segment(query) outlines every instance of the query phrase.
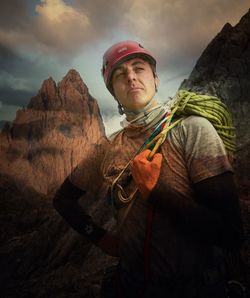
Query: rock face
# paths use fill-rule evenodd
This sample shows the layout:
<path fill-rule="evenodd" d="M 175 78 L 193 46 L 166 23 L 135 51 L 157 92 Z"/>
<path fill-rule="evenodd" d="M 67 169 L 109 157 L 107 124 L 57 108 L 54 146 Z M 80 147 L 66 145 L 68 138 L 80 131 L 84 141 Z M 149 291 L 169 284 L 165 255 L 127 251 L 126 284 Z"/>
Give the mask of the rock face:
<path fill-rule="evenodd" d="M 52 205 L 53 193 L 67 176 L 83 158 L 93 158 L 92 151 L 100 142 L 106 140 L 105 131 L 96 100 L 91 97 L 79 74 L 75 70 L 71 70 L 58 85 L 50 78 L 44 82 L 37 95 L 32 98 L 27 108 L 19 111 L 13 124 L 6 123 L 0 135 L 0 269 L 0 279 L 1 297 L 10 298 L 38 297 L 42 298 L 53 297 L 67 298 L 72 297 L 97 297 L 104 268 L 116 261 L 109 257 L 93 246 L 87 239 L 73 231 L 61 218 Z M 97 224 L 111 228 L 112 222 L 111 211 L 101 194 L 97 194 L 94 199 L 86 195 L 82 203 L 87 213 L 91 215 Z M 88 175 L 88 168 L 81 179 Z"/>
<path fill-rule="evenodd" d="M 241 185 L 246 191 L 250 184 L 250 165 L 249 161 L 250 155 L 250 135 L 249 131 L 250 121 L 250 34 L 250 10 L 242 18 L 238 24 L 234 27 L 227 23 L 220 32 L 210 43 L 201 55 L 188 79 L 183 82 L 180 89 L 186 89 L 201 92 L 206 92 L 217 96 L 228 105 L 232 113 L 237 135 L 237 175 Z"/>
<path fill-rule="evenodd" d="M 84 155 L 91 154 L 91 150 L 105 137 L 105 132 L 102 120 L 96 100 L 89 94 L 88 89 L 82 80 L 79 74 L 74 70 L 70 70 L 57 87 L 55 83 L 51 77 L 43 83 L 41 88 L 36 96 L 32 98 L 27 108 L 17 112 L 16 118 L 12 125 L 6 124 L 0 135 L 0 174 L 10 176 L 23 186 L 32 188 L 40 193 L 46 194 L 54 191 L 63 180 L 73 169 L 77 165 Z"/>
<path fill-rule="evenodd" d="M 250 221 L 249 219 L 250 207 L 250 134 L 249 130 L 250 124 L 250 9 L 241 19 L 239 23 L 233 28 L 230 24 L 226 24 L 218 35 L 211 41 L 198 60 L 188 79 L 182 83 L 180 89 L 186 89 L 196 92 L 207 93 L 218 96 L 222 101 L 226 103 L 231 111 L 236 129 L 236 142 L 237 146 L 236 153 L 236 163 L 235 168 L 236 180 L 240 191 L 240 195 L 244 226 L 246 233 L 246 238 L 245 245 L 242 250 L 245 261 L 250 268 Z M 250 283 L 250 270 L 248 268 L 249 274 L 248 278 Z"/>

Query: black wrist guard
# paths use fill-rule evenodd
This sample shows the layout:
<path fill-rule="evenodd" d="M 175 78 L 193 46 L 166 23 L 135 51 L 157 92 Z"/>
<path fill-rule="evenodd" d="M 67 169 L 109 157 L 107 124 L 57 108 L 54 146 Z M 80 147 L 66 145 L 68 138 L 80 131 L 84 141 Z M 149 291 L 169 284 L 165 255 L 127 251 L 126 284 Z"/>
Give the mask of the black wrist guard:
<path fill-rule="evenodd" d="M 101 238 L 105 235 L 106 231 L 102 228 L 97 226 L 97 225 L 92 222 L 92 220 L 89 220 L 89 221 L 82 224 L 82 234 L 86 236 L 92 243 L 97 244 Z"/>

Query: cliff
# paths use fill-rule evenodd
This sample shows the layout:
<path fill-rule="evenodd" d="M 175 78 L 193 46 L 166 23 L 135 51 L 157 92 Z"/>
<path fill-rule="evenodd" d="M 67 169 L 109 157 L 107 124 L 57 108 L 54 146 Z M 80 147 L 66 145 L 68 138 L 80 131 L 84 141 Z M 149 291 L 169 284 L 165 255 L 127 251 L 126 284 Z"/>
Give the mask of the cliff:
<path fill-rule="evenodd" d="M 36 96 L 31 99 L 27 108 L 18 111 L 15 119 L 12 125 L 7 123 L 0 134 L 0 173 L 2 176 L 7 175 L 11 177 L 19 184 L 20 188 L 26 187 L 31 188 L 40 193 L 47 194 L 54 191 L 85 155 L 91 154 L 92 149 L 105 137 L 105 131 L 98 105 L 95 99 L 91 97 L 86 86 L 77 71 L 71 69 L 58 85 L 50 78 L 44 81 L 41 88 Z"/>
<path fill-rule="evenodd" d="M 180 89 L 187 89 L 191 91 L 211 94 L 218 96 L 221 100 L 227 104 L 232 114 L 236 131 L 236 154 L 235 175 L 240 196 L 246 239 L 245 244 L 242 250 L 243 256 L 248 266 L 248 278 L 250 284 L 250 222 L 249 218 L 250 208 L 250 134 L 249 130 L 250 122 L 250 9 L 241 19 L 239 23 L 233 27 L 227 23 L 212 41 L 211 41 L 198 60 L 188 79 L 181 84 Z"/>
<path fill-rule="evenodd" d="M 188 79 L 181 84 L 180 89 L 187 89 L 192 91 L 212 94 L 217 96 L 228 105 L 231 111 L 236 128 L 237 142 L 237 149 L 236 156 L 237 160 L 236 171 L 237 177 L 241 188 L 247 192 L 250 185 L 250 163 L 248 162 L 250 157 L 250 135 L 249 131 L 250 121 L 250 41 L 250 9 L 241 19 L 239 23 L 233 27 L 227 23 L 218 34 L 210 43 L 199 58 L 195 66 Z"/>
<path fill-rule="evenodd" d="M 87 87 L 76 70 L 70 70 L 58 85 L 50 78 L 44 81 L 37 95 L 31 99 L 27 108 L 18 111 L 13 124 L 6 123 L 0 135 L 0 273 L 0 279 L 1 297 L 42 297 L 96 297 L 104 270 L 113 260 L 94 247 L 82 236 L 73 231 L 61 218 L 52 205 L 52 198 L 55 191 L 67 176 L 83 158 L 93 158 L 92 151 L 102 141 L 106 140 L 105 131 L 97 102 L 89 93 Z M 93 216 L 94 220 L 102 226 L 111 227 L 112 223 L 110 210 L 102 196 L 97 194 L 94 200 L 86 196 L 83 203 L 87 212 Z M 83 174 L 82 180 L 88 175 L 88 168 Z"/>

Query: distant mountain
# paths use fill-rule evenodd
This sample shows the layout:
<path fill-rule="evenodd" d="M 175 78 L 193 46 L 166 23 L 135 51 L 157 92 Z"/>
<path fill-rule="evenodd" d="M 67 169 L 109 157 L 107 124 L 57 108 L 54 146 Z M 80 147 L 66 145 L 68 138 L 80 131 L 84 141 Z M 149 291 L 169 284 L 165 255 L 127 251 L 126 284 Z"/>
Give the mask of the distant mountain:
<path fill-rule="evenodd" d="M 19 110 L 13 123 L 5 125 L 0 135 L 0 268 L 1 297 L 38 297 L 42 298 L 49 297 L 94 297 L 98 286 L 96 282 L 102 278 L 103 270 L 112 260 L 102 253 L 100 249 L 95 248 L 82 236 L 73 231 L 61 218 L 52 205 L 52 196 L 66 177 L 83 158 L 95 158 L 92 153 L 93 149 L 102 141 L 106 141 L 105 130 L 97 102 L 89 93 L 87 88 L 77 71 L 71 69 L 58 85 L 50 78 L 44 81 L 37 95 L 31 99 L 26 109 Z M 97 223 L 110 226 L 111 218 L 111 212 L 104 198 L 97 194 L 94 201 L 89 196 L 84 197 L 84 205 L 89 207 Z M 89 169 L 82 173 L 82 180 L 86 179 L 89 173 Z"/>
<path fill-rule="evenodd" d="M 26 109 L 18 110 L 16 118 L 11 125 L 5 125 L 0 135 L 0 174 L 10 176 L 20 184 L 21 189 L 26 186 L 32 188 L 36 191 L 45 194 L 55 191 L 65 178 L 84 157 L 88 157 L 91 153 L 93 149 L 105 136 L 105 130 L 97 102 L 89 93 L 87 87 L 82 80 L 78 72 L 71 69 L 68 73 L 58 85 L 50 78 L 44 81 L 37 95 L 32 98 Z"/>

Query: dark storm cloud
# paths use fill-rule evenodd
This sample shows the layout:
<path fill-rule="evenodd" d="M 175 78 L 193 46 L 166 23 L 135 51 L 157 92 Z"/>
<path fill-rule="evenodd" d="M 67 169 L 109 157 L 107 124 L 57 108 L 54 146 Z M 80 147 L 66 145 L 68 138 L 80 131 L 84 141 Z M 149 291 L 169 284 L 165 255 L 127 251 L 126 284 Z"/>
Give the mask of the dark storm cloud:
<path fill-rule="evenodd" d="M 36 91 L 31 91 L 13 90 L 11 87 L 7 86 L 8 87 L 4 87 L 0 88 L 0 102 L 7 104 L 9 104 L 19 106 L 26 106 L 29 102 L 32 96 L 33 97 L 35 95 Z"/>
<path fill-rule="evenodd" d="M 21 27 L 26 26 L 28 17 L 27 12 L 27 1 L 21 0 L 12 0 L 8 1 L 0 1 L 0 25 L 1 29 L 10 29 L 12 28 L 16 30 L 21 26 Z"/>
<path fill-rule="evenodd" d="M 27 67 L 29 68 L 29 66 L 26 60 L 16 53 L 10 48 L 0 43 L 0 72 L 3 71 L 9 72 L 16 75 L 23 75 L 24 69 L 28 70 Z"/>
<path fill-rule="evenodd" d="M 23 81 L 24 71 L 29 72 L 31 65 L 24 59 L 18 55 L 13 51 L 9 48 L 5 46 L 0 44 L 0 102 L 7 103 L 5 104 L 23 105 L 27 104 L 28 101 L 32 95 L 34 95 L 35 90 L 15 90 L 18 86 L 16 86 L 18 77 L 21 77 Z M 22 87 L 19 85 L 19 89 Z"/>

